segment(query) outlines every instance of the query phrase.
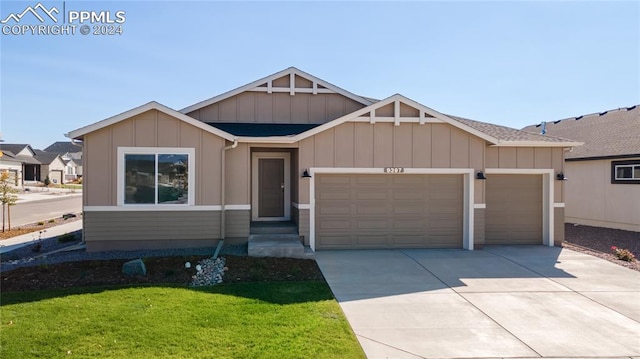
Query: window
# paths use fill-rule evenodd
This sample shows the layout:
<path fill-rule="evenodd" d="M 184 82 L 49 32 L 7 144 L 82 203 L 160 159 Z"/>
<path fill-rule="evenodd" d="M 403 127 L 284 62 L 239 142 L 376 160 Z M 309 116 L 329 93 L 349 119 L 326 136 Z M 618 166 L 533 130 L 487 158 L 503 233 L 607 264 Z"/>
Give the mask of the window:
<path fill-rule="evenodd" d="M 612 161 L 612 174 L 611 183 L 622 184 L 640 184 L 640 160 L 631 160 L 627 161 Z"/>
<path fill-rule="evenodd" d="M 193 170 L 194 150 L 181 148 L 119 148 L 119 205 L 193 205 Z"/>

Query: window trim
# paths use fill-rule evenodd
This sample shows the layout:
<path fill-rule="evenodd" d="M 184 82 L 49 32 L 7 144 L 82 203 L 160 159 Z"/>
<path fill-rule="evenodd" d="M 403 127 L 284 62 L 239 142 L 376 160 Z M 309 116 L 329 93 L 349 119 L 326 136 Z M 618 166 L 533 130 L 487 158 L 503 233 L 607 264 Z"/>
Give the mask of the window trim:
<path fill-rule="evenodd" d="M 611 162 L 611 184 L 640 184 L 640 178 L 635 178 L 625 179 L 617 178 L 617 169 L 620 167 L 632 167 L 632 177 L 634 172 L 634 167 L 640 167 L 640 159 L 634 159 L 636 160 L 614 161 Z"/>
<path fill-rule="evenodd" d="M 173 208 L 178 209 L 188 207 L 195 206 L 195 148 L 179 147 L 117 147 L 117 206 L 121 206 L 135 208 L 142 210 L 150 210 L 161 207 L 164 208 Z M 187 182 L 189 187 L 187 203 L 183 204 L 124 204 L 125 194 L 125 156 L 130 154 L 151 155 L 167 154 L 188 155 L 188 163 L 189 173 Z"/>

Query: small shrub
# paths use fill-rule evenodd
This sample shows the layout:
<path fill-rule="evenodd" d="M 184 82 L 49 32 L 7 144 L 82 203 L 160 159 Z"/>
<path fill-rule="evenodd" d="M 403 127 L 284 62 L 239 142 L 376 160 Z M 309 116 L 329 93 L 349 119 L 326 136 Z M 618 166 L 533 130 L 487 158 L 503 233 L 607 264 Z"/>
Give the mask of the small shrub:
<path fill-rule="evenodd" d="M 58 236 L 58 242 L 61 243 L 73 242 L 75 239 L 75 235 L 72 233 L 65 233 L 65 234 Z"/>
<path fill-rule="evenodd" d="M 48 223 L 54 223 L 55 221 L 55 219 L 52 219 L 48 220 Z"/>
<path fill-rule="evenodd" d="M 41 226 L 45 224 L 45 223 L 46 222 L 40 221 L 36 223 L 38 224 L 36 225 Z"/>
<path fill-rule="evenodd" d="M 615 246 L 612 246 L 611 249 L 616 257 L 621 260 L 627 261 L 628 262 L 632 262 L 636 261 L 636 259 L 633 253 L 627 249 L 621 249 Z"/>

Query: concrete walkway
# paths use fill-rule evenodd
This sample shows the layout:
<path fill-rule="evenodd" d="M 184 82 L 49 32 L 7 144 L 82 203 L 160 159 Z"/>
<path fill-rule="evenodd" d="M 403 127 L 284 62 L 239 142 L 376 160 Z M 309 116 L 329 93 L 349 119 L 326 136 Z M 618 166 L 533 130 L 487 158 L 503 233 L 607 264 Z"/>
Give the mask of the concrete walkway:
<path fill-rule="evenodd" d="M 10 238 L 4 240 L 0 240 L 0 254 L 6 253 L 11 251 L 33 243 L 33 241 L 38 239 L 39 232 L 37 231 Z M 82 229 L 82 220 L 76 220 L 76 221 L 52 227 L 46 229 L 41 238 L 44 239 L 55 237 Z"/>
<path fill-rule="evenodd" d="M 320 251 L 316 253 L 316 259 L 326 279 L 369 358 L 587 358 L 607 357 L 640 358 L 640 273 L 594 257 L 564 249 L 539 246 L 496 246 L 477 251 L 451 250 L 386 250 Z"/>

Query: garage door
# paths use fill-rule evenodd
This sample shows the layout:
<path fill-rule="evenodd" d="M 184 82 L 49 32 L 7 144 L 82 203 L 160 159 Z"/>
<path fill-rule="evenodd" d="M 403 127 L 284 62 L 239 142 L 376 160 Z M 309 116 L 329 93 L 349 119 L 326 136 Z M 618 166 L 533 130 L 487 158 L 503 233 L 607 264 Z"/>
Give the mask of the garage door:
<path fill-rule="evenodd" d="M 495 175 L 487 175 L 486 186 L 485 244 L 542 244 L 542 175 Z"/>
<path fill-rule="evenodd" d="M 394 175 L 350 174 L 346 175 L 326 174 L 317 174 L 315 183 L 316 215 L 316 249 L 383 248 L 461 248 L 463 232 L 463 175 L 414 175 L 402 174 Z"/>
<path fill-rule="evenodd" d="M 62 184 L 62 173 L 64 173 L 60 170 L 54 170 L 50 172 L 50 182 L 53 184 Z"/>

